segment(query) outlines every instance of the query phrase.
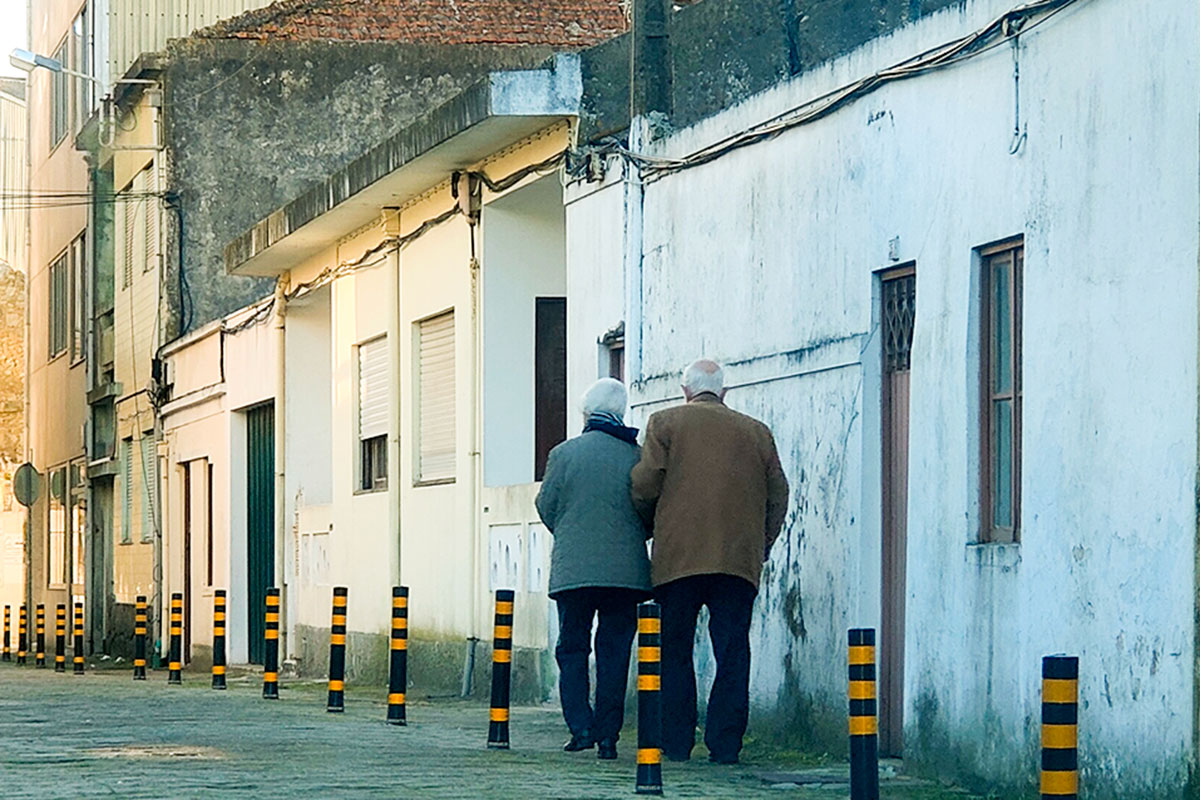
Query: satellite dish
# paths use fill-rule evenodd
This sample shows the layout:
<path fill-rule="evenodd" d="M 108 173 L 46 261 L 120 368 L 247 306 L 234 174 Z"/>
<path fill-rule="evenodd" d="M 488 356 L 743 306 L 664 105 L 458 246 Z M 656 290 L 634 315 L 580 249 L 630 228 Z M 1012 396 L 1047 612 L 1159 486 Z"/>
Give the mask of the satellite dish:
<path fill-rule="evenodd" d="M 35 504 L 39 496 L 42 477 L 32 465 L 27 462 L 18 467 L 13 478 L 13 490 L 18 503 L 28 508 Z"/>

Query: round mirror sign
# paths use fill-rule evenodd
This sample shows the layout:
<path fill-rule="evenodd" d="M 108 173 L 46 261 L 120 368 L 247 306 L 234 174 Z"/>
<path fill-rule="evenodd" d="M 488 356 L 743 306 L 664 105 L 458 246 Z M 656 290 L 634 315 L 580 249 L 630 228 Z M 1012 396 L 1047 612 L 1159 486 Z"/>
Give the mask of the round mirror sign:
<path fill-rule="evenodd" d="M 31 463 L 23 463 L 16 471 L 13 478 L 13 491 L 18 502 L 25 507 L 31 507 L 37 500 L 40 490 L 41 476 Z"/>

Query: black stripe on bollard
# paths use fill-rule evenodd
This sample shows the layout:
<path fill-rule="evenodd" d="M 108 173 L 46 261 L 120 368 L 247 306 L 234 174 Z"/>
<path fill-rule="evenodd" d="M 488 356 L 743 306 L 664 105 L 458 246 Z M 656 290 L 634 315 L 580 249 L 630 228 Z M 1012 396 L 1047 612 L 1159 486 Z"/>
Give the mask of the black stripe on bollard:
<path fill-rule="evenodd" d="M 851 800 L 879 800 L 878 736 L 875 651 L 875 630 L 869 628 L 849 630 L 849 715 Z"/>
<path fill-rule="evenodd" d="M 66 623 L 66 605 L 61 603 L 56 605 L 55 654 L 55 672 L 61 673 L 65 671 L 65 653 Z"/>
<path fill-rule="evenodd" d="M 134 646 L 133 677 L 136 680 L 146 680 L 146 668 L 148 617 L 146 596 L 136 596 L 135 613 Z"/>
<path fill-rule="evenodd" d="M 509 749 L 510 688 L 512 660 L 512 631 L 515 594 L 514 590 L 500 589 L 495 592 L 495 604 L 492 677 L 489 732 L 487 746 L 491 749 Z"/>
<path fill-rule="evenodd" d="M 348 587 L 334 587 L 333 591 L 330 642 L 330 654 L 327 711 L 337 713 L 344 712 L 344 697 L 347 599 Z"/>
<path fill-rule="evenodd" d="M 45 608 L 44 604 L 37 604 L 35 608 L 36 639 L 35 660 L 36 667 L 42 668 L 46 668 L 45 647 Z"/>
<path fill-rule="evenodd" d="M 212 672 L 212 688 L 219 690 L 226 689 L 226 590 L 214 590 L 213 643 Z"/>
<path fill-rule="evenodd" d="M 22 604 L 19 609 L 18 630 L 18 638 L 17 665 L 24 665 L 26 662 L 26 653 L 28 645 L 27 624 L 27 612 L 26 605 Z"/>
<path fill-rule="evenodd" d="M 646 602 L 638 605 L 638 638 L 637 687 L 638 694 L 636 794 L 659 795 L 663 794 L 661 770 L 661 625 L 659 605 L 653 602 Z"/>
<path fill-rule="evenodd" d="M 1077 799 L 1079 786 L 1078 773 L 1078 657 L 1064 656 L 1048 656 L 1043 658 L 1042 673 L 1042 756 L 1040 790 L 1043 800 Z"/>
<path fill-rule="evenodd" d="M 170 632 L 168 665 L 169 669 L 168 678 L 168 685 L 181 685 L 182 653 L 183 598 L 182 593 L 172 593 L 170 601 Z"/>
<path fill-rule="evenodd" d="M 408 588 L 403 586 L 397 586 L 392 588 L 392 617 L 391 630 L 387 722 L 393 725 L 406 725 L 407 650 Z"/>
<path fill-rule="evenodd" d="M 265 600 L 265 609 L 263 695 L 263 699 L 279 699 L 278 678 L 278 653 L 280 592 L 279 588 L 268 588 Z"/>
<path fill-rule="evenodd" d="M 84 636 L 83 613 L 83 603 L 77 600 L 73 605 L 73 675 L 84 675 Z"/>
<path fill-rule="evenodd" d="M 0 653 L 0 660 L 5 661 L 11 661 L 11 643 L 10 620 L 10 605 L 5 605 L 3 611 L 3 628 L 2 653 Z"/>

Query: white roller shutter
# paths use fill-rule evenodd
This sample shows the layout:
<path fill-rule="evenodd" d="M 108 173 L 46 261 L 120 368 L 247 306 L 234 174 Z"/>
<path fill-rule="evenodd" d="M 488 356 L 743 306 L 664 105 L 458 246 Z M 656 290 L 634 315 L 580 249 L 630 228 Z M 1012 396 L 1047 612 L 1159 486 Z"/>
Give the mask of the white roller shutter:
<path fill-rule="evenodd" d="M 419 480 L 424 481 L 455 479 L 456 459 L 455 347 L 454 312 L 451 311 L 419 323 Z"/>
<path fill-rule="evenodd" d="M 359 366 L 359 439 L 363 441 L 377 437 L 387 435 L 389 418 L 388 389 L 388 350 L 386 337 L 381 337 L 358 346 Z"/>

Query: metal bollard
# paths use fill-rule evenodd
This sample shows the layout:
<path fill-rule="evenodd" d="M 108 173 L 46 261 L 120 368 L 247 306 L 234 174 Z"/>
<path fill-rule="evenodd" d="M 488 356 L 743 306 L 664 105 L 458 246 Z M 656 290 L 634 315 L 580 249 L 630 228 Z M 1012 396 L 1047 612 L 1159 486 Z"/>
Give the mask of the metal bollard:
<path fill-rule="evenodd" d="M 6 604 L 3 610 L 3 629 L 2 652 L 0 652 L 0 660 L 5 661 L 11 661 L 11 644 L 10 621 L 10 606 Z"/>
<path fill-rule="evenodd" d="M 849 630 L 849 712 L 851 800 L 879 800 L 878 736 L 875 651 L 875 629 L 866 628 Z"/>
<path fill-rule="evenodd" d="M 145 596 L 136 596 L 135 615 L 133 676 L 134 680 L 146 680 L 146 675 L 147 636 L 148 622 L 147 601 Z"/>
<path fill-rule="evenodd" d="M 62 673 L 66 671 L 65 662 L 66 615 L 66 605 L 61 603 L 56 605 L 55 665 L 55 672 Z"/>
<path fill-rule="evenodd" d="M 392 626 L 391 630 L 387 722 L 393 725 L 406 725 L 407 652 L 408 587 L 397 586 L 392 589 Z"/>
<path fill-rule="evenodd" d="M 44 604 L 37 604 L 35 608 L 35 632 L 36 634 L 35 665 L 40 668 L 46 668 L 45 647 L 45 608 Z"/>
<path fill-rule="evenodd" d="M 212 672 L 212 689 L 226 690 L 226 590 L 214 590 L 214 597 Z"/>
<path fill-rule="evenodd" d="M 1043 800 L 1077 799 L 1079 789 L 1078 770 L 1078 657 L 1064 656 L 1048 656 L 1043 658 L 1042 673 L 1042 756 L 1040 790 Z"/>
<path fill-rule="evenodd" d="M 512 632 L 515 591 L 506 589 L 497 589 L 495 595 L 494 637 L 493 644 L 493 668 L 491 689 L 490 722 L 487 746 L 491 749 L 509 749 L 510 687 L 512 660 Z"/>
<path fill-rule="evenodd" d="M 182 653 L 182 633 L 183 599 L 182 593 L 172 593 L 170 603 L 170 632 L 168 665 L 169 669 L 168 678 L 168 685 L 181 685 Z"/>
<path fill-rule="evenodd" d="M 264 656 L 263 695 L 264 699 L 279 699 L 278 678 L 278 649 L 280 592 L 279 588 L 268 588 L 265 600 L 265 628 L 264 635 L 265 641 Z"/>
<path fill-rule="evenodd" d="M 73 603 L 73 674 L 78 675 L 84 675 L 84 647 L 83 604 L 80 600 Z"/>
<path fill-rule="evenodd" d="M 18 630 L 18 641 L 17 664 L 22 665 L 26 664 L 26 653 L 28 645 L 27 626 L 27 612 L 26 605 L 22 604 L 19 609 Z"/>
<path fill-rule="evenodd" d="M 347 587 L 333 587 L 331 630 L 327 711 L 337 713 L 344 712 L 344 691 L 346 640 Z"/>
<path fill-rule="evenodd" d="M 663 795 L 661 768 L 661 629 L 660 608 L 656 602 L 644 602 L 638 606 L 638 671 L 637 686 L 638 708 L 636 794 Z"/>

